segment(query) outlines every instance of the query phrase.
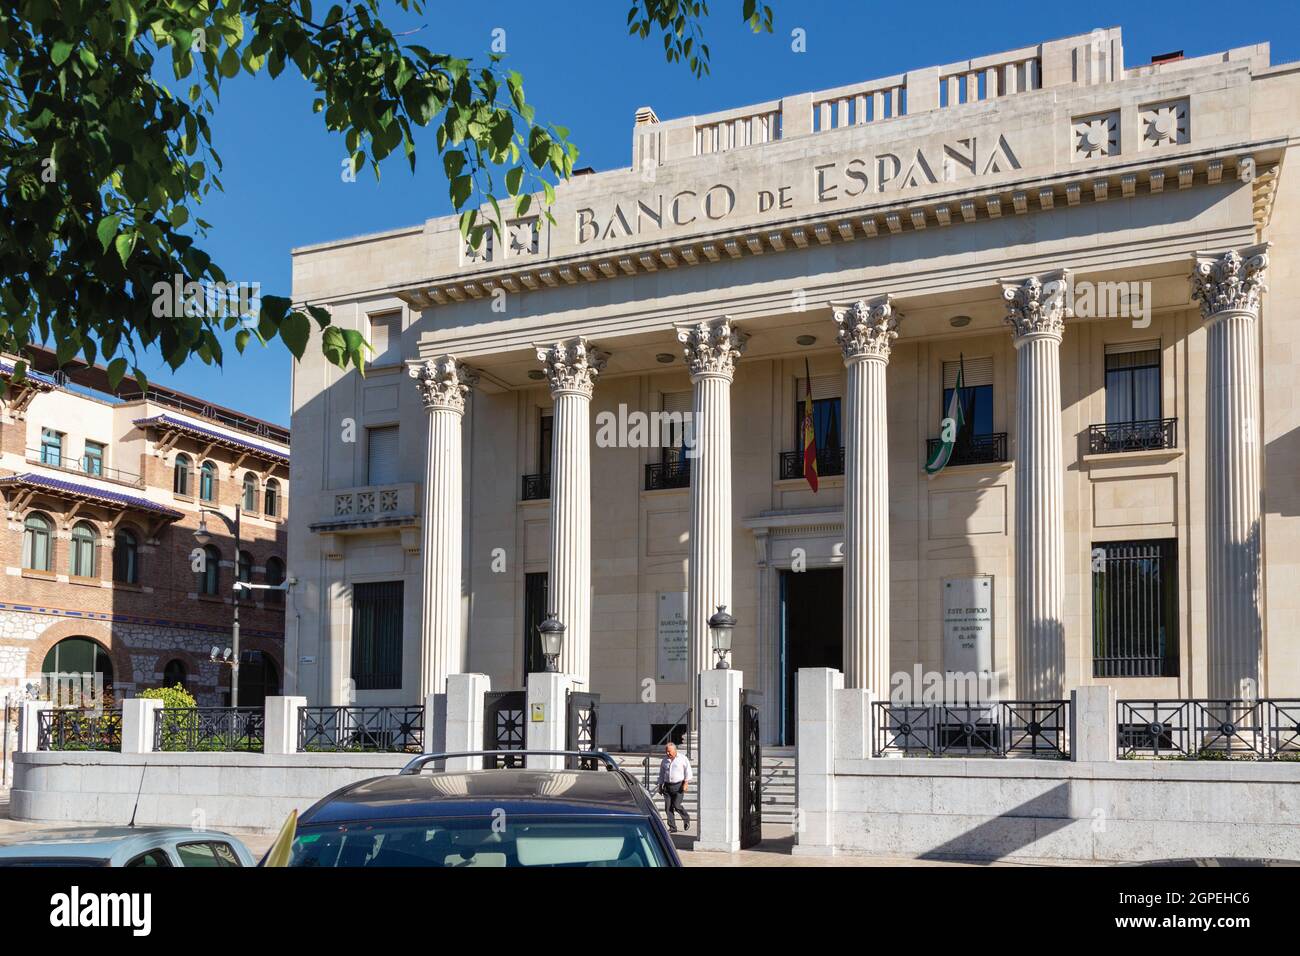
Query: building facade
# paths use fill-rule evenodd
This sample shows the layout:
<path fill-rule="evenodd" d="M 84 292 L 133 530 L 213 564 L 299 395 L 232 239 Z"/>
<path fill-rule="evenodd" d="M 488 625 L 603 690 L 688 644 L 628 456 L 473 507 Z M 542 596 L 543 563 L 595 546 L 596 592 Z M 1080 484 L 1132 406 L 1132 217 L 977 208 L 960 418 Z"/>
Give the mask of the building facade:
<path fill-rule="evenodd" d="M 661 121 L 649 107 L 637 111 L 629 168 L 579 176 L 558 188 L 553 224 L 527 216 L 477 250 L 465 247 L 453 218 L 294 251 L 295 299 L 331 308 L 335 321 L 363 332 L 380 354 L 364 378 L 309 357 L 295 370 L 293 430 L 320 439 L 319 453 L 294 458 L 293 482 L 321 504 L 293 512 L 290 563 L 302 583 L 302 627 L 287 639 L 300 693 L 314 702 L 410 703 L 441 689 L 448 672 L 483 671 L 499 689 L 518 687 L 540 663 L 535 626 L 550 613 L 568 628 L 559 666 L 601 696 L 601 743 L 647 743 L 684 718 L 697 670 L 711 665 L 706 618 L 721 604 L 738 618 L 732 660 L 760 696 L 766 740 L 791 741 L 796 670 L 819 665 L 843 669 L 847 685 L 916 700 L 933 676 L 981 674 L 1002 698 L 1056 699 L 1084 683 L 1116 683 L 1129 698 L 1300 694 L 1300 474 L 1300 401 L 1297 396 L 1300 178 L 1285 169 L 1300 132 L 1300 67 L 1271 65 L 1267 45 L 1126 67 L 1118 28 L 710 115 Z M 816 438 L 817 490 L 805 475 L 806 431 Z"/>
<path fill-rule="evenodd" d="M 184 685 L 203 706 L 229 703 L 231 667 L 209 660 L 214 646 L 223 651 L 232 645 L 233 582 L 280 583 L 286 580 L 289 438 L 287 430 L 155 385 L 144 391 L 129 377 L 112 390 L 101 367 L 71 366 L 57 372 L 53 353 L 33 348 L 26 378 L 14 380 L 14 356 L 0 357 L 0 492 L 4 498 L 5 532 L 0 538 L 0 695 L 23 688 L 40 674 L 99 672 L 116 701 L 150 687 Z M 285 593 L 255 590 L 241 597 L 240 706 L 257 704 L 283 687 Z M 202 549 L 194 537 L 202 522 L 211 539 Z M 239 508 L 240 550 L 236 553 L 232 521 Z"/>

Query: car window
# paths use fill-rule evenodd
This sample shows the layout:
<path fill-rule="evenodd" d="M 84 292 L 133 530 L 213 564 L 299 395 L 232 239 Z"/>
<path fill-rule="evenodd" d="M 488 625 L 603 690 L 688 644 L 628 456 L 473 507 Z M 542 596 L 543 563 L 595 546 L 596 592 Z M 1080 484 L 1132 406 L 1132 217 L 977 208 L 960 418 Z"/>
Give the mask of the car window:
<path fill-rule="evenodd" d="M 183 867 L 217 867 L 221 865 L 214 854 L 212 845 L 205 842 L 196 842 L 176 845 L 176 852 Z"/>
<path fill-rule="evenodd" d="M 211 845 L 214 854 L 218 862 L 218 865 L 224 867 L 241 867 L 242 863 L 231 845 L 224 842 L 214 841 Z"/>
<path fill-rule="evenodd" d="M 169 867 L 172 865 L 170 861 L 162 850 L 153 850 L 136 857 L 124 865 L 127 867 Z"/>

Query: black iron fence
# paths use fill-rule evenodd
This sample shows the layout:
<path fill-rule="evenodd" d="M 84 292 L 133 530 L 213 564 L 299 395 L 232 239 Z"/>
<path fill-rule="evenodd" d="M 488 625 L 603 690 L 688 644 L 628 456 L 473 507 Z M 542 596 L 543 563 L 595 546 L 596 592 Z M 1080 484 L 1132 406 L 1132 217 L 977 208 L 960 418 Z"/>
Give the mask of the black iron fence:
<path fill-rule="evenodd" d="M 1177 448 L 1177 418 L 1118 423 L 1098 424 L 1089 427 L 1089 453 L 1094 454 Z"/>
<path fill-rule="evenodd" d="M 1007 436 L 1005 432 L 980 435 L 965 435 L 959 438 L 954 447 L 947 466 L 995 463 L 1007 461 Z M 928 439 L 927 444 L 927 461 L 932 459 L 942 444 L 942 439 Z"/>
<path fill-rule="evenodd" d="M 535 474 L 533 475 L 524 475 L 522 479 L 522 500 L 544 500 L 550 498 L 550 474 Z"/>
<path fill-rule="evenodd" d="M 1006 701 L 972 704 L 902 705 L 882 702 L 874 704 L 874 755 L 992 757 L 1036 757 L 1064 759 L 1069 757 L 1068 732 L 1069 702 L 1065 700 L 1043 701 Z"/>
<path fill-rule="evenodd" d="M 154 749 L 158 751 L 261 752 L 264 746 L 265 730 L 265 711 L 261 708 L 197 707 L 193 708 L 161 708 L 155 712 L 154 737 Z"/>
<path fill-rule="evenodd" d="M 817 471 L 819 477 L 844 475 L 844 447 L 817 448 Z M 804 478 L 804 450 L 780 453 L 780 476 L 781 480 Z"/>
<path fill-rule="evenodd" d="M 60 708 L 38 712 L 37 749 L 41 751 L 121 751 L 122 741 L 122 713 L 120 709 L 91 710 L 76 708 Z"/>
<path fill-rule="evenodd" d="M 298 748 L 299 752 L 393 752 L 422 753 L 424 748 L 425 708 L 421 705 L 400 706 L 320 706 L 299 708 Z"/>
<path fill-rule="evenodd" d="M 645 490 L 653 490 L 683 488 L 689 487 L 690 481 L 690 459 L 677 459 L 647 464 L 645 478 Z"/>
<path fill-rule="evenodd" d="M 1201 759 L 1300 760 L 1300 699 L 1184 699 L 1180 700 L 1120 700 L 1117 705 L 1117 754 L 1120 759 L 1148 758 L 1161 759 Z"/>

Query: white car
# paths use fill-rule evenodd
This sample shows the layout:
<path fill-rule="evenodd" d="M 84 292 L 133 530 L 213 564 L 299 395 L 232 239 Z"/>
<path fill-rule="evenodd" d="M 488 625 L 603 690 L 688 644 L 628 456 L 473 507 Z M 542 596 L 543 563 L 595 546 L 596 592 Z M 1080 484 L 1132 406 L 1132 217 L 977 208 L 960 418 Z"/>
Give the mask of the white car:
<path fill-rule="evenodd" d="M 116 827 L 54 829 L 0 837 L 0 866 L 129 867 L 250 867 L 256 862 L 242 841 L 226 833 L 173 827 Z"/>

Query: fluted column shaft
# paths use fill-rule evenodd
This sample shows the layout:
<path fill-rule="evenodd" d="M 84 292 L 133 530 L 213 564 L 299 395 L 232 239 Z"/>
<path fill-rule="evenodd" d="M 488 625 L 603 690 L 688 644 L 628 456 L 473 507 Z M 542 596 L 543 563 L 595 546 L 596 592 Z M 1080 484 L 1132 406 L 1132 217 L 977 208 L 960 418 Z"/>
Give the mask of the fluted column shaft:
<path fill-rule="evenodd" d="M 420 701 L 430 694 L 445 693 L 447 676 L 466 671 L 467 657 L 462 624 L 462 430 L 466 396 L 478 377 L 450 355 L 412 367 L 409 374 L 416 379 L 428 416 L 425 488 L 422 529 L 422 577 Z"/>
<path fill-rule="evenodd" d="M 1220 255 L 1196 255 L 1193 296 L 1201 301 L 1207 330 L 1206 381 L 1206 488 L 1207 695 L 1211 698 L 1233 698 L 1263 695 L 1263 649 L 1260 598 L 1262 494 L 1257 370 L 1258 366 L 1257 321 L 1267 261 L 1267 244 Z"/>
<path fill-rule="evenodd" d="M 890 553 L 886 376 L 891 347 L 901 316 L 894 311 L 890 295 L 841 306 L 831 304 L 848 373 L 845 407 L 843 650 L 843 668 L 846 687 L 871 689 L 879 700 L 888 700 L 890 681 Z"/>
<path fill-rule="evenodd" d="M 1017 365 L 1015 509 L 1015 599 L 1016 697 L 1028 700 L 1059 700 L 1065 693 L 1064 591 L 1065 587 L 1064 494 L 1061 414 L 1060 347 L 1067 312 L 1065 295 L 1068 273 L 1061 271 L 1015 283 L 1003 283 L 1009 321 L 1014 328 Z"/>
<path fill-rule="evenodd" d="M 591 491 L 590 474 L 591 398 L 595 380 L 608 356 L 580 337 L 548 346 L 538 346 L 538 354 L 550 381 L 553 404 L 550 546 L 548 570 L 548 613 L 565 625 L 565 637 L 558 664 L 560 672 L 568 675 L 580 687 L 590 686 L 591 642 Z"/>

